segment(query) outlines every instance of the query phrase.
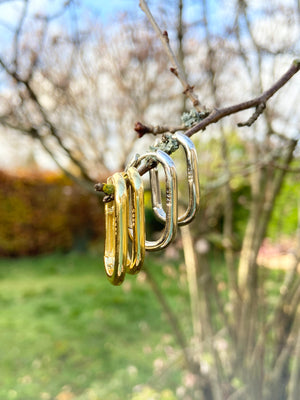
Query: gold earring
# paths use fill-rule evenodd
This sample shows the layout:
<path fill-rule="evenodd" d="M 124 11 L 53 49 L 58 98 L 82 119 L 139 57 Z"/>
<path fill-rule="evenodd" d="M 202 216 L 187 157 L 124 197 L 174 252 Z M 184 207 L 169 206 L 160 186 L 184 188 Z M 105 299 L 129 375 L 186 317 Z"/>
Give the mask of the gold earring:
<path fill-rule="evenodd" d="M 186 135 L 179 133 L 175 133 L 172 137 L 178 141 L 182 146 L 186 155 L 188 188 L 188 206 L 184 214 L 178 218 L 178 226 L 186 225 L 192 221 L 199 207 L 200 199 L 200 192 L 198 170 L 197 152 L 193 143 Z M 152 169 L 150 172 L 150 177 L 152 196 L 153 211 L 158 220 L 162 222 L 166 221 L 166 214 L 161 205 L 161 194 L 157 169 Z"/>
<path fill-rule="evenodd" d="M 143 159 L 150 157 L 154 158 L 159 163 L 163 166 L 166 182 L 166 201 L 165 224 L 164 229 L 159 239 L 155 241 L 145 241 L 145 248 L 149 251 L 155 251 L 166 247 L 172 240 L 175 236 L 177 231 L 177 217 L 178 213 L 177 196 L 177 176 L 174 161 L 166 153 L 158 149 L 156 152 L 150 152 L 136 158 L 131 162 L 130 166 L 134 166 L 137 167 Z M 158 213 L 164 212 L 161 204 L 156 204 L 156 208 Z"/>
<path fill-rule="evenodd" d="M 142 179 L 136 168 L 130 166 L 126 172 L 129 183 L 129 214 L 131 218 L 131 225 L 128 229 L 129 236 L 132 242 L 131 250 L 131 254 L 128 259 L 127 263 L 126 272 L 131 274 L 135 274 L 139 272 L 143 264 L 145 253 L 145 224 L 144 201 L 144 191 Z"/>
<path fill-rule="evenodd" d="M 127 263 L 128 231 L 128 197 L 125 179 L 121 173 L 116 173 L 107 179 L 107 183 L 114 185 L 114 200 L 105 204 L 105 220 L 106 232 L 104 258 L 105 271 L 110 282 L 114 285 L 119 285 L 124 281 Z"/>

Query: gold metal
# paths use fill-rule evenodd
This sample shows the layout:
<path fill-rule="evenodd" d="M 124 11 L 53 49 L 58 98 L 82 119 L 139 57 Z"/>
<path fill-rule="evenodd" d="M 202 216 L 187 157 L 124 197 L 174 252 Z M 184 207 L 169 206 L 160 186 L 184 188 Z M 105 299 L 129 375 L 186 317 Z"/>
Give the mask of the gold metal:
<path fill-rule="evenodd" d="M 145 224 L 144 201 L 144 191 L 142 178 L 135 167 L 129 167 L 126 172 L 129 183 L 129 211 L 131 227 L 129 228 L 129 235 L 132 241 L 131 254 L 127 261 L 126 273 L 134 274 L 138 273 L 142 267 L 145 255 Z"/>
<path fill-rule="evenodd" d="M 136 158 L 131 162 L 130 166 L 137 167 L 144 159 L 149 157 L 154 158 L 157 162 L 161 164 L 164 170 L 166 182 L 166 201 L 165 224 L 164 229 L 159 239 L 155 241 L 145 241 L 145 248 L 149 251 L 155 251 L 166 247 L 172 240 L 175 236 L 177 231 L 177 218 L 178 214 L 177 195 L 177 178 L 175 165 L 171 157 L 161 150 L 157 150 L 156 152 L 150 152 Z M 161 204 L 155 204 L 157 213 L 164 212 Z M 152 199 L 152 205 L 153 203 L 153 197 Z"/>
<path fill-rule="evenodd" d="M 128 233 L 128 198 L 125 179 L 121 173 L 116 173 L 107 179 L 107 183 L 114 185 L 114 200 L 105 204 L 105 220 L 106 232 L 104 258 L 105 271 L 110 282 L 114 285 L 119 285 L 124 281 L 127 263 Z"/>
<path fill-rule="evenodd" d="M 185 212 L 178 219 L 178 226 L 186 225 L 192 221 L 199 207 L 200 199 L 200 192 L 198 168 L 197 152 L 193 142 L 185 135 L 180 133 L 176 133 L 171 136 L 178 141 L 182 146 L 186 155 L 188 188 L 188 206 Z M 166 212 L 162 209 L 160 186 L 157 169 L 155 168 L 150 171 L 150 180 L 152 196 L 153 211 L 158 220 L 162 222 L 166 221 Z"/>

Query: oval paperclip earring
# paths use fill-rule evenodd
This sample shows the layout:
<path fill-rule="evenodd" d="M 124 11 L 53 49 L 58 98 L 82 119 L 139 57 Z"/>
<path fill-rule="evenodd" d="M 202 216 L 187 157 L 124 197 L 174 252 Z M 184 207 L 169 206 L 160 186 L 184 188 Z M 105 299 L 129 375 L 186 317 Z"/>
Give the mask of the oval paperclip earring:
<path fill-rule="evenodd" d="M 105 240 L 104 263 L 107 276 L 110 282 L 114 285 L 119 285 L 124 281 L 127 262 L 128 229 L 128 199 L 125 179 L 121 173 L 116 173 L 107 179 L 107 183 L 114 185 L 114 200 L 111 201 L 105 204 L 105 219 L 106 235 Z"/>
<path fill-rule="evenodd" d="M 131 254 L 127 261 L 126 273 L 135 274 L 139 272 L 143 264 L 145 253 L 145 224 L 144 201 L 144 191 L 142 179 L 136 168 L 130 166 L 126 172 L 129 183 L 129 216 L 131 225 L 128 229 L 129 236 L 132 242 L 131 249 Z"/>
<path fill-rule="evenodd" d="M 200 193 L 198 169 L 198 164 L 196 148 L 191 140 L 185 135 L 178 132 L 171 136 L 178 141 L 182 146 L 184 150 L 186 158 L 187 166 L 188 194 L 189 198 L 188 206 L 184 214 L 178 218 L 178 226 L 186 225 L 192 221 L 199 207 L 200 199 Z M 166 213 L 162 208 L 160 187 L 157 169 L 155 168 L 150 171 L 150 177 L 152 196 L 153 209 L 157 219 L 163 222 L 166 220 Z"/>
<path fill-rule="evenodd" d="M 166 182 L 166 201 L 165 224 L 164 230 L 159 238 L 155 241 L 145 241 L 145 248 L 149 251 L 155 251 L 166 247 L 172 240 L 175 236 L 177 231 L 177 218 L 178 214 L 177 195 L 177 178 L 175 165 L 171 157 L 161 150 L 157 150 L 156 152 L 149 152 L 133 160 L 130 166 L 134 166 L 137 167 L 143 159 L 153 157 L 157 162 L 161 164 L 164 170 Z M 156 207 L 158 213 L 164 212 L 161 205 Z"/>

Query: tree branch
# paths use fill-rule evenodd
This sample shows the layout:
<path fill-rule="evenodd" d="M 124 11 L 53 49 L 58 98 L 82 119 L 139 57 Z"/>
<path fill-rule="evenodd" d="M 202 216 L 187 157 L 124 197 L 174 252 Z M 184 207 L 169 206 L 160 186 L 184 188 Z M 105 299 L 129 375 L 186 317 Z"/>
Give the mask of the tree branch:
<path fill-rule="evenodd" d="M 18 68 L 19 48 L 19 39 L 26 16 L 28 9 L 28 0 L 24 0 L 24 4 L 22 12 L 20 18 L 19 23 L 15 32 L 13 43 L 13 47 L 14 49 L 13 54 L 14 52 L 14 58 L 12 64 L 14 65 L 14 69 L 16 72 Z"/>
<path fill-rule="evenodd" d="M 59 145 L 66 153 L 72 162 L 78 167 L 83 178 L 92 183 L 92 181 L 89 175 L 84 166 L 73 154 L 71 150 L 66 146 L 58 132 L 56 128 L 49 119 L 45 110 L 41 104 L 39 100 L 37 95 L 31 86 L 28 80 L 21 78 L 17 72 L 10 70 L 6 64 L 0 56 L 0 64 L 5 71 L 10 76 L 19 84 L 24 85 L 30 98 L 34 103 L 39 111 L 44 121 L 44 123 L 51 135 L 51 136 L 55 138 Z M 38 129 L 34 129 L 35 136 L 34 137 L 42 142 L 42 136 L 38 134 Z M 13 129 L 22 130 L 15 127 Z"/>
<path fill-rule="evenodd" d="M 185 134 L 190 137 L 201 130 L 203 130 L 209 125 L 217 122 L 221 119 L 232 114 L 255 107 L 257 108 L 263 104 L 265 105 L 268 100 L 282 87 L 300 70 L 300 59 L 295 59 L 289 69 L 285 72 L 277 82 L 259 96 L 245 102 L 219 109 L 215 109 L 206 117 L 190 129 L 186 130 Z M 152 133 L 156 134 L 161 133 L 158 131 L 162 131 L 171 127 L 159 126 L 156 127 L 143 125 L 141 122 L 136 122 L 135 129 L 141 137 L 142 136 L 147 133 Z M 152 163 L 144 166 L 143 168 L 139 170 L 140 174 L 143 175 L 156 165 Z M 256 109 L 254 115 L 258 117 Z M 174 128 L 168 131 L 174 132 L 175 128 Z M 101 191 L 98 186 L 96 191 Z M 183 130 L 180 125 L 179 130 Z M 113 198 L 110 196 L 109 201 Z"/>
<path fill-rule="evenodd" d="M 202 130 L 205 130 L 208 125 L 215 123 L 227 116 L 255 107 L 255 111 L 251 117 L 245 122 L 241 122 L 237 124 L 239 127 L 250 126 L 254 123 L 266 107 L 266 102 L 282 87 L 300 70 L 300 60 L 295 59 L 289 69 L 285 72 L 277 82 L 259 96 L 248 101 L 236 104 L 228 107 L 220 108 L 216 108 L 212 111 L 203 119 L 188 130 L 183 126 L 174 127 L 164 126 L 145 125 L 140 122 L 136 122 L 134 130 L 137 132 L 140 138 L 145 134 L 150 133 L 155 135 L 167 132 L 175 132 L 178 130 L 186 130 L 185 134 L 189 137 Z"/>
<path fill-rule="evenodd" d="M 300 59 L 295 59 L 289 68 L 274 85 L 264 92 L 259 96 L 252 99 L 248 101 L 227 107 L 219 109 L 214 109 L 208 116 L 188 130 L 185 134 L 189 137 L 198 132 L 205 129 L 209 125 L 217 122 L 221 119 L 232 114 L 248 109 L 256 107 L 256 108 L 262 104 L 266 104 L 267 101 L 282 87 L 299 71 L 300 67 Z"/>
<path fill-rule="evenodd" d="M 189 128 L 184 125 L 176 126 L 173 127 L 169 126 L 161 126 L 159 125 L 155 126 L 151 125 L 147 125 L 147 126 L 140 122 L 136 122 L 135 125 L 134 129 L 137 133 L 139 138 L 140 138 L 146 134 L 150 133 L 154 135 L 162 134 L 167 132 L 174 133 L 178 131 L 184 131 L 188 129 Z"/>
<path fill-rule="evenodd" d="M 169 43 L 169 39 L 167 31 L 162 32 L 160 28 L 154 18 L 145 0 L 140 0 L 139 5 L 142 10 L 146 15 L 149 21 L 160 39 L 168 57 L 172 64 L 170 71 L 178 78 L 182 85 L 184 89 L 184 93 L 190 100 L 195 108 L 200 112 L 206 110 L 204 109 L 200 107 L 201 105 L 198 98 L 193 91 L 194 87 L 190 85 L 187 81 L 185 74 L 174 53 Z"/>

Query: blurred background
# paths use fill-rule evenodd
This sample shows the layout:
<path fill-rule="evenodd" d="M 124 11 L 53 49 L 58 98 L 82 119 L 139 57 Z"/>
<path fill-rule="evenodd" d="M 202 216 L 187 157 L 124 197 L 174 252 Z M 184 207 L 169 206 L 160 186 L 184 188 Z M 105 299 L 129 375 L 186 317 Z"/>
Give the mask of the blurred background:
<path fill-rule="evenodd" d="M 137 121 L 150 125 L 190 126 L 194 123 L 191 106 L 183 94 L 183 89 L 169 69 L 171 65 L 158 38 L 135 0 L 92 1 L 4 0 L 0 2 L 0 242 L 0 397 L 4 399 L 79 400 L 214 399 L 281 399 L 296 400 L 300 390 L 299 279 L 300 235 L 299 181 L 300 165 L 298 141 L 300 137 L 299 76 L 295 76 L 268 102 L 266 110 L 252 126 L 236 127 L 251 116 L 251 110 L 228 117 L 192 137 L 198 152 L 202 205 L 194 222 L 180 231 L 175 242 L 164 251 L 146 255 L 144 270 L 137 277 L 129 276 L 121 287 L 112 287 L 106 279 L 103 263 L 104 215 L 102 197 L 95 193 L 93 184 L 105 181 L 113 172 L 123 170 L 133 154 L 146 152 L 156 139 L 151 134 L 138 138 L 134 128 Z M 179 0 L 162 2 L 153 0 L 148 3 L 161 29 L 168 31 L 171 45 L 185 74 L 202 104 L 209 108 L 229 106 L 256 97 L 277 81 L 299 55 L 299 1 L 281 0 L 272 2 L 236 0 Z M 183 151 L 171 155 L 177 166 L 180 206 L 186 206 L 186 173 Z M 161 227 L 152 214 L 149 190 L 145 197 L 148 236 L 155 236 Z"/>

